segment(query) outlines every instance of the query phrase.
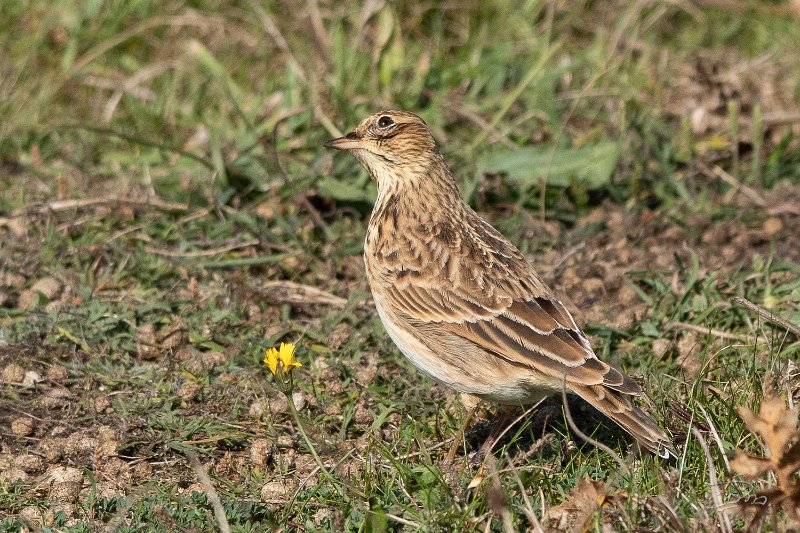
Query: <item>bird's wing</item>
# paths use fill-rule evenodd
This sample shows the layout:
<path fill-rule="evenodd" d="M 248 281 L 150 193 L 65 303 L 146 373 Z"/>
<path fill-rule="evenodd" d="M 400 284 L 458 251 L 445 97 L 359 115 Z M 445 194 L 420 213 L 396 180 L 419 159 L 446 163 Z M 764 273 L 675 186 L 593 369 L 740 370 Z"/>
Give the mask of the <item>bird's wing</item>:
<path fill-rule="evenodd" d="M 478 291 L 468 290 L 441 281 L 435 284 L 392 284 L 386 294 L 394 309 L 404 314 L 406 319 L 415 322 L 437 323 L 442 329 L 470 341 L 489 352 L 518 365 L 528 366 L 558 382 L 566 377 L 567 383 L 579 385 L 603 385 L 626 394 L 640 394 L 638 385 L 614 368 L 598 359 L 592 350 L 588 341 L 562 302 L 548 296 L 513 296 L 496 286 L 489 290 Z"/>
<path fill-rule="evenodd" d="M 640 388 L 629 378 L 596 357 L 588 341 L 565 306 L 555 298 L 524 256 L 500 233 L 471 212 L 474 217 L 469 223 L 455 227 L 443 222 L 423 234 L 398 236 L 405 244 L 386 252 L 382 265 L 383 294 L 393 309 L 404 314 L 407 320 L 439 324 L 442 329 L 468 340 L 489 352 L 512 363 L 529 367 L 560 382 L 563 378 L 576 385 L 603 385 L 625 394 L 640 394 Z"/>

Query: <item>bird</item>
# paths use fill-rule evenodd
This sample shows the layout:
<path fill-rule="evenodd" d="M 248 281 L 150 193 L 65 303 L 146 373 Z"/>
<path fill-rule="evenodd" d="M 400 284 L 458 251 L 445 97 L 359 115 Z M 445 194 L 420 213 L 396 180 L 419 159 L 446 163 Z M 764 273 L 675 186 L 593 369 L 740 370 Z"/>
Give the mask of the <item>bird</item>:
<path fill-rule="evenodd" d="M 643 395 L 641 387 L 630 377 L 600 359 L 564 304 L 558 299 L 521 252 L 465 202 L 427 124 L 417 115 L 407 111 L 385 110 L 365 118 L 352 132 L 325 143 L 325 147 L 352 153 L 376 183 L 378 194 L 367 227 L 364 248 L 365 270 L 377 312 L 390 338 L 415 367 L 438 383 L 458 392 L 467 410 L 465 425 L 447 456 L 451 462 L 473 412 L 481 400 L 507 406 L 531 405 L 563 390 L 580 397 L 633 436 L 643 448 L 663 458 L 676 457 L 669 435 L 634 403 L 634 398 Z"/>

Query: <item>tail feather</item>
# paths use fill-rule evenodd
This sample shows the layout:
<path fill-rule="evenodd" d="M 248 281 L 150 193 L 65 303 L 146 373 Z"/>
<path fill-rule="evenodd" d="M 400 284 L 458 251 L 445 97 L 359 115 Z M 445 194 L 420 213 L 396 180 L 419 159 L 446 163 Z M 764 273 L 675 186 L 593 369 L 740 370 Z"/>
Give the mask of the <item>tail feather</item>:
<path fill-rule="evenodd" d="M 633 403 L 631 396 L 602 385 L 585 385 L 569 384 L 572 391 L 613 421 L 634 437 L 643 447 L 662 458 L 678 457 L 667 433 Z"/>

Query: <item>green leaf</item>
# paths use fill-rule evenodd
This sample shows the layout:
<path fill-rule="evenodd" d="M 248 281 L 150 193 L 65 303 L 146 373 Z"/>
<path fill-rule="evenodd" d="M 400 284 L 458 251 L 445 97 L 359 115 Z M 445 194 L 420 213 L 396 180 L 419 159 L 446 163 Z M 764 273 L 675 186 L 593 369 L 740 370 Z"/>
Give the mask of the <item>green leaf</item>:
<path fill-rule="evenodd" d="M 536 147 L 491 153 L 484 157 L 478 164 L 479 176 L 488 173 L 504 173 L 510 179 L 524 185 L 537 185 L 543 177 L 549 185 L 567 187 L 576 182 L 589 189 L 600 188 L 608 183 L 616 167 L 620 152 L 619 144 L 612 142 L 602 142 L 577 148 L 564 148 Z"/>

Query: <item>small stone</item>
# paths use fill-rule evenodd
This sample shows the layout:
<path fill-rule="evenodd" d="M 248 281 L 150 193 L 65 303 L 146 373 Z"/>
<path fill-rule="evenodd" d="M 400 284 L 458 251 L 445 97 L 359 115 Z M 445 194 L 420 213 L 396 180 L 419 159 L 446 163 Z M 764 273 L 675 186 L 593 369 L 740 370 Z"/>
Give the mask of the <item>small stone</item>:
<path fill-rule="evenodd" d="M 269 398 L 269 408 L 271 413 L 282 413 L 288 411 L 288 402 L 286 398 L 282 393 L 272 398 Z"/>
<path fill-rule="evenodd" d="M 631 286 L 627 285 L 623 285 L 619 290 L 618 295 L 618 299 L 622 304 L 629 305 L 637 304 L 641 301 L 639 296 L 636 292 Z"/>
<path fill-rule="evenodd" d="M 660 359 L 664 357 L 670 349 L 671 343 L 668 339 L 663 338 L 659 338 L 654 341 L 652 345 L 652 349 L 655 356 Z"/>
<path fill-rule="evenodd" d="M 366 401 L 359 401 L 355 409 L 353 419 L 357 424 L 366 425 L 370 424 L 374 418 L 374 416 L 368 407 Z"/>
<path fill-rule="evenodd" d="M 105 412 L 110 408 L 110 401 L 107 395 L 102 395 L 95 398 L 93 402 L 93 409 L 96 414 L 101 414 Z"/>
<path fill-rule="evenodd" d="M 75 432 L 64 440 L 64 454 L 70 457 L 78 457 L 94 451 L 98 443 L 98 439 L 78 432 Z"/>
<path fill-rule="evenodd" d="M 22 380 L 22 386 L 32 386 L 39 382 L 43 381 L 42 376 L 38 372 L 34 371 L 26 371 L 24 376 Z"/>
<path fill-rule="evenodd" d="M 25 376 L 25 370 L 19 365 L 15 363 L 12 363 L 3 368 L 2 375 L 2 379 L 4 383 L 11 383 L 18 384 L 22 382 Z"/>
<path fill-rule="evenodd" d="M 19 293 L 19 297 L 17 300 L 17 307 L 25 311 L 29 311 L 39 305 L 39 295 L 30 289 L 26 289 Z"/>
<path fill-rule="evenodd" d="M 174 349 L 184 345 L 188 339 L 188 331 L 182 318 L 177 316 L 172 316 L 172 323 L 163 330 L 159 335 L 159 339 L 163 349 Z"/>
<path fill-rule="evenodd" d="M 187 402 L 195 399 L 202 390 L 202 385 L 196 381 L 191 380 L 182 384 L 182 385 L 177 392 L 178 397 Z"/>
<path fill-rule="evenodd" d="M 377 371 L 377 356 L 373 353 L 368 353 L 359 367 L 356 371 L 355 378 L 358 383 L 363 386 L 368 386 L 374 382 Z M 338 387 L 341 390 L 341 381 L 337 381 Z"/>
<path fill-rule="evenodd" d="M 57 296 L 61 291 L 62 286 L 60 282 L 51 277 L 46 277 L 38 280 L 31 288 L 31 290 L 42 294 L 49 300 L 51 300 Z"/>
<path fill-rule="evenodd" d="M 174 356 L 176 360 L 180 362 L 184 362 L 188 361 L 193 358 L 197 350 L 189 346 L 185 346 L 180 348 L 176 351 Z"/>
<path fill-rule="evenodd" d="M 784 227 L 782 222 L 780 218 L 776 217 L 770 217 L 765 220 L 762 225 L 762 229 L 764 233 L 768 236 L 772 236 L 780 232 Z"/>
<path fill-rule="evenodd" d="M 302 411 L 306 407 L 307 401 L 305 396 L 302 391 L 294 391 L 292 394 L 292 398 L 296 407 L 298 411 Z"/>
<path fill-rule="evenodd" d="M 45 391 L 44 395 L 40 396 L 39 400 L 39 404 L 43 409 L 63 408 L 66 402 L 67 402 L 71 399 L 71 395 L 68 389 L 54 387 Z"/>
<path fill-rule="evenodd" d="M 261 417 L 264 412 L 264 406 L 260 401 L 256 400 L 250 405 L 249 412 L 249 416 L 256 418 Z"/>
<path fill-rule="evenodd" d="M 321 508 L 316 511 L 312 518 L 315 526 L 321 526 L 325 523 L 331 523 L 334 518 L 334 513 L 331 509 L 327 508 Z"/>
<path fill-rule="evenodd" d="M 183 490 L 184 494 L 190 495 L 194 493 L 200 493 L 205 494 L 206 492 L 205 486 L 201 483 L 197 482 L 190 485 Z"/>
<path fill-rule="evenodd" d="M 277 439 L 277 447 L 283 449 L 294 449 L 294 441 L 292 437 L 288 435 L 279 435 Z"/>
<path fill-rule="evenodd" d="M 582 284 L 582 289 L 587 293 L 595 295 L 599 295 L 605 291 L 605 284 L 601 279 L 594 277 L 583 279 Z"/>
<path fill-rule="evenodd" d="M 325 342 L 326 346 L 331 350 L 336 351 L 352 336 L 352 326 L 346 322 L 342 322 L 335 327 L 333 331 L 326 337 Z"/>
<path fill-rule="evenodd" d="M 34 428 L 34 422 L 32 418 L 26 417 L 21 417 L 14 419 L 11 423 L 11 429 L 13 434 L 17 436 L 24 437 L 30 436 L 33 432 Z"/>
<path fill-rule="evenodd" d="M 224 360 L 224 355 L 219 352 L 203 352 L 195 351 L 186 363 L 186 370 L 194 375 L 203 375 L 214 369 L 213 368 L 218 364 Z"/>
<path fill-rule="evenodd" d="M 101 435 L 97 442 L 94 452 L 96 456 L 103 457 L 115 457 L 118 455 L 119 441 L 115 438 L 109 435 Z"/>
<path fill-rule="evenodd" d="M 153 469 L 149 462 L 145 461 L 141 461 L 134 466 L 131 474 L 133 479 L 139 481 L 148 480 L 152 477 L 153 473 Z"/>
<path fill-rule="evenodd" d="M 25 282 L 25 278 L 18 274 L 10 272 L 0 272 L 0 287 L 7 287 L 18 288 L 22 286 Z"/>
<path fill-rule="evenodd" d="M 343 411 L 341 407 L 338 403 L 333 403 L 325 407 L 324 411 L 325 415 L 330 416 L 338 416 L 342 415 Z"/>
<path fill-rule="evenodd" d="M 63 439 L 56 439 L 50 438 L 40 441 L 38 448 L 43 455 L 46 461 L 51 464 L 58 462 L 62 457 L 64 453 L 64 443 Z"/>

